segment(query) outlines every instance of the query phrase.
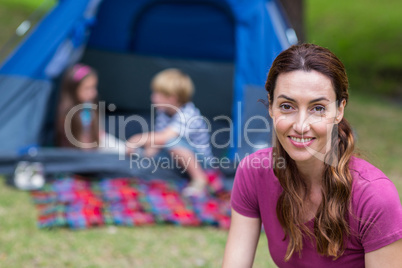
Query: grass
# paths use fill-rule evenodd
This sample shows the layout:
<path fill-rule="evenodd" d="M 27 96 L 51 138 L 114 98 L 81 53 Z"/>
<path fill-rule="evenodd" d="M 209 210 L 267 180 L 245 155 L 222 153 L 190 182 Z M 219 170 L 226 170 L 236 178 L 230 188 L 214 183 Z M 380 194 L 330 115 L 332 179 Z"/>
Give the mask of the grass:
<path fill-rule="evenodd" d="M 398 100 L 392 103 L 386 98 L 402 96 L 402 55 L 400 51 L 402 44 L 402 36 L 400 32 L 402 21 L 399 14 L 402 7 L 402 2 L 394 0 L 377 1 L 349 0 L 329 1 L 307 0 L 306 5 L 306 21 L 308 41 L 327 47 L 336 53 L 346 65 L 351 83 L 351 99 L 346 111 L 346 115 L 357 133 L 357 144 L 371 162 L 382 169 L 393 181 L 402 197 L 402 126 L 402 110 Z M 0 267 L 184 267 L 219 267 L 222 259 L 227 232 L 208 227 L 196 228 L 183 228 L 172 226 L 159 226 L 135 228 L 108 227 L 82 231 L 72 231 L 63 229 L 39 230 L 36 226 L 36 212 L 27 193 L 18 191 L 4 185 L 0 185 L 0 260 Z M 43 0 L 0 0 L 0 48 L 13 33 L 17 27 Z M 275 267 L 269 256 L 266 238 L 262 235 L 259 243 L 254 267 Z"/>
<path fill-rule="evenodd" d="M 357 135 L 357 145 L 366 152 L 371 154 L 371 161 L 380 166 L 380 168 L 391 174 L 400 171 L 400 164 L 402 161 L 402 125 L 401 108 L 388 102 L 365 96 L 361 96 L 357 97 L 352 94 L 352 99 L 347 109 L 346 116 L 354 127 L 356 127 Z"/>
<path fill-rule="evenodd" d="M 402 197 L 402 135 L 402 54 L 399 50 L 402 46 L 402 20 L 400 13 L 402 2 L 395 0 L 387 0 L 381 1 L 367 0 L 349 1 L 345 0 L 331 1 L 306 0 L 306 28 L 308 41 L 328 48 L 332 51 L 342 60 L 347 70 L 350 83 L 350 102 L 346 110 L 346 117 L 351 123 L 357 134 L 357 146 L 368 159 L 372 163 L 380 168 L 394 181 Z"/>
<path fill-rule="evenodd" d="M 380 1 L 368 0 L 350 1 L 346 0 L 332 1 L 306 0 L 306 26 L 308 41 L 327 47 L 335 53 L 344 63 L 348 71 L 351 83 L 351 88 L 366 94 L 383 94 L 393 98 L 398 97 L 402 102 L 402 54 L 399 50 L 402 46 L 402 20 L 400 14 L 402 7 L 402 2 L 397 0 L 388 0 Z"/>
<path fill-rule="evenodd" d="M 394 183 L 398 190 L 402 202 L 402 111 L 401 106 L 390 102 L 383 99 L 370 96 L 357 92 L 351 92 L 351 100 L 347 107 L 345 116 L 350 122 L 357 134 L 357 146 L 365 158 L 370 162 L 381 169 Z"/>
<path fill-rule="evenodd" d="M 13 48 L 17 46 L 24 36 L 18 36 L 15 34 L 17 28 L 21 23 L 29 18 L 32 25 L 30 29 L 32 29 L 50 7 L 54 5 L 55 0 L 18 0 L 16 1 L 12 0 L 0 0 L 0 30 L 0 63 L 4 60 L 9 53 L 12 52 Z"/>
<path fill-rule="evenodd" d="M 36 212 L 27 192 L 23 192 L 1 185 L 0 190 L 0 229 L 2 233 L 0 237 L 0 267 L 220 267 L 227 235 L 227 231 L 210 227 L 194 228 L 187 228 L 172 226 L 159 226 L 128 228 L 110 226 L 82 231 L 73 231 L 64 229 L 40 230 L 36 227 Z M 267 257 L 268 253 L 266 237 L 262 236 L 259 245 L 255 267 L 267 267 Z"/>

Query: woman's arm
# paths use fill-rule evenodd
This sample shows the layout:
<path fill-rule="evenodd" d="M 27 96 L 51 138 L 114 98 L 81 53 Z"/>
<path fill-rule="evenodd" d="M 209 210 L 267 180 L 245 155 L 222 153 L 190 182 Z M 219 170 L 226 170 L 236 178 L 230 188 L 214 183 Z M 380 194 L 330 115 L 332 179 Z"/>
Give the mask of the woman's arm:
<path fill-rule="evenodd" d="M 397 241 L 379 249 L 365 254 L 365 267 L 368 268 L 374 267 L 391 268 L 402 267 L 402 239 Z"/>
<path fill-rule="evenodd" d="M 261 220 L 258 218 L 252 218 L 246 217 L 238 213 L 232 209 L 231 223 L 227 242 L 224 256 L 223 265 L 222 267 L 235 268 L 252 267 L 255 255 L 257 245 L 259 240 L 261 228 Z"/>

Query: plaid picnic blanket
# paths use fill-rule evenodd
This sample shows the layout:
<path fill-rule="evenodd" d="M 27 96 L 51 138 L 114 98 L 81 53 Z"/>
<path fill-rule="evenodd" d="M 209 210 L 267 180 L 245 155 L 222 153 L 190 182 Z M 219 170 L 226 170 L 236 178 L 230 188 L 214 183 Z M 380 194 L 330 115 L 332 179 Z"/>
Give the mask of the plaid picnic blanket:
<path fill-rule="evenodd" d="M 166 223 L 187 226 L 211 225 L 221 228 L 229 229 L 230 221 L 230 193 L 224 190 L 221 177 L 216 172 L 208 171 L 208 194 L 204 196 L 185 198 L 180 194 L 182 189 L 186 186 L 187 182 L 182 180 L 156 180 L 147 181 L 137 178 L 106 178 L 98 179 L 88 178 L 76 175 L 64 176 L 59 177 L 46 184 L 42 189 L 31 192 L 32 199 L 38 210 L 38 228 L 65 227 L 75 229 L 83 229 L 96 226 L 109 225 L 136 226 Z"/>

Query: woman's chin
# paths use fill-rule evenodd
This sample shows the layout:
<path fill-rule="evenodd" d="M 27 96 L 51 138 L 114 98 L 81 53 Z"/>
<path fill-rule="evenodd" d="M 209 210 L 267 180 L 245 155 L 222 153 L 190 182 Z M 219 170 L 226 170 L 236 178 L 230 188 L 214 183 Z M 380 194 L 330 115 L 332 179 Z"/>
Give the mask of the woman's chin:
<path fill-rule="evenodd" d="M 305 149 L 297 151 L 288 151 L 290 158 L 296 162 L 308 162 L 315 158 L 313 154 Z"/>

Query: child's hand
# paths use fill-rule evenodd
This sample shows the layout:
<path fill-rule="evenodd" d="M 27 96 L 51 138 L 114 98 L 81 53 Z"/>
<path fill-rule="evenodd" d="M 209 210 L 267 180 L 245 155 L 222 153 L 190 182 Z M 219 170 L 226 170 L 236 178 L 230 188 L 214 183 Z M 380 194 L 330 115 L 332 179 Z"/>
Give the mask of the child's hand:
<path fill-rule="evenodd" d="M 127 140 L 126 145 L 126 153 L 128 154 L 133 153 L 135 152 L 137 148 L 141 147 L 141 141 L 143 133 L 142 135 L 141 133 L 139 134 L 134 135 Z"/>
<path fill-rule="evenodd" d="M 160 150 L 159 148 L 155 148 L 148 146 L 149 147 L 145 147 L 144 154 L 147 157 L 152 157 L 156 155 Z"/>
<path fill-rule="evenodd" d="M 135 152 L 137 148 L 132 148 L 128 146 L 127 147 L 127 143 L 126 143 L 126 147 L 125 148 L 126 154 L 129 154 L 127 155 L 134 153 L 135 153 Z"/>

